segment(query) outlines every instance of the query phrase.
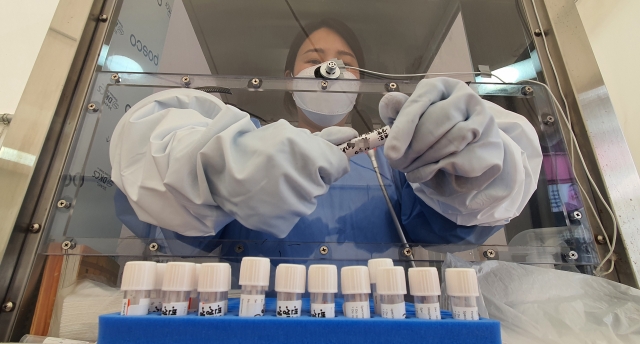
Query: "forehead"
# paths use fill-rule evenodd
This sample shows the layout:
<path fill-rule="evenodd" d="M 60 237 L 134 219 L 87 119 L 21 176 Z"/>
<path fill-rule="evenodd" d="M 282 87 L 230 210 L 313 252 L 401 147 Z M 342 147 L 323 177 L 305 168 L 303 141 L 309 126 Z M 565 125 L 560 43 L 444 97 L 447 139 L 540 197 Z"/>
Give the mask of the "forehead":
<path fill-rule="evenodd" d="M 309 49 L 316 48 L 321 48 L 325 50 L 343 50 L 352 51 L 351 49 L 344 39 L 337 33 L 333 30 L 326 28 L 322 28 L 315 31 L 304 41 L 299 50 L 298 53 L 299 54 L 303 53 Z"/>

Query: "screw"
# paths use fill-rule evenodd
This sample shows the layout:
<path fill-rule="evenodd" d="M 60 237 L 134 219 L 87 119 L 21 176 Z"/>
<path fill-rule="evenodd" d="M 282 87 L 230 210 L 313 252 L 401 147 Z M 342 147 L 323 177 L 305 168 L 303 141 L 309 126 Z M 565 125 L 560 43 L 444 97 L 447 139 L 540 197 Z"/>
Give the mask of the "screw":
<path fill-rule="evenodd" d="M 97 112 L 98 111 L 97 107 L 95 103 L 91 103 L 90 104 L 89 103 L 87 107 L 90 111 L 94 112 Z"/>
<path fill-rule="evenodd" d="M 575 260 L 579 257 L 578 256 L 577 252 L 573 251 L 570 251 L 568 255 L 568 258 L 571 259 Z"/>
<path fill-rule="evenodd" d="M 395 89 L 397 88 L 397 84 L 392 82 L 392 83 L 389 84 L 389 86 L 391 89 Z"/>
<path fill-rule="evenodd" d="M 238 253 L 240 253 L 244 251 L 244 246 L 242 244 L 238 244 L 235 248 L 235 252 Z"/>
<path fill-rule="evenodd" d="M 553 116 L 549 115 L 543 120 L 543 122 L 544 124 L 549 125 L 553 124 L 555 122 L 555 118 Z"/>
<path fill-rule="evenodd" d="M 605 239 L 603 235 L 597 235 L 596 238 L 595 237 L 597 243 L 601 245 L 606 243 Z"/>
<path fill-rule="evenodd" d="M 157 251 L 159 247 L 160 246 L 156 243 L 151 243 L 149 246 L 149 250 L 152 251 Z"/>
<path fill-rule="evenodd" d="M 527 96 L 532 94 L 534 90 L 533 89 L 531 86 L 525 86 L 521 88 L 521 94 Z"/>
<path fill-rule="evenodd" d="M 103 14 L 99 16 L 99 20 L 102 22 L 106 22 L 108 20 L 108 16 Z"/>
<path fill-rule="evenodd" d="M 10 301 L 8 301 L 2 305 L 2 310 L 6 312 L 11 312 L 14 308 L 14 303 Z"/>
<path fill-rule="evenodd" d="M 403 248 L 403 253 L 406 257 L 410 257 L 412 254 L 412 249 L 408 247 L 404 249 Z"/>
<path fill-rule="evenodd" d="M 492 249 L 488 249 L 483 252 L 483 256 L 486 258 L 491 259 L 496 257 L 496 251 Z"/>
<path fill-rule="evenodd" d="M 61 200 L 57 202 L 57 207 L 63 209 L 61 208 L 68 209 L 70 207 L 70 203 L 65 200 Z"/>
<path fill-rule="evenodd" d="M 542 31 L 540 29 L 536 29 L 534 32 L 534 35 L 537 37 L 541 37 L 542 35 Z"/>
<path fill-rule="evenodd" d="M 29 227 L 29 231 L 33 233 L 38 233 L 40 231 L 41 227 L 40 225 L 36 223 L 32 223 Z"/>
<path fill-rule="evenodd" d="M 326 255 L 329 251 L 329 249 L 326 245 L 322 245 L 324 246 L 321 246 L 319 250 L 322 255 Z"/>
<path fill-rule="evenodd" d="M 387 92 L 391 92 L 398 91 L 398 87 L 397 83 L 393 82 L 391 82 L 386 84 L 385 83 L 385 88 Z"/>
<path fill-rule="evenodd" d="M 117 73 L 113 73 L 115 74 L 112 74 L 111 79 L 115 81 L 115 83 L 119 83 L 121 80 L 118 74 Z"/>
<path fill-rule="evenodd" d="M 583 217 L 582 216 L 581 212 L 577 211 L 575 211 L 569 215 L 570 219 L 573 220 L 579 220 Z"/>
<path fill-rule="evenodd" d="M 324 90 L 326 90 L 328 86 L 328 82 L 326 80 L 322 80 L 324 81 L 321 81 L 321 88 Z"/>
<path fill-rule="evenodd" d="M 190 79 L 190 77 L 189 76 L 185 76 L 183 77 L 182 78 L 182 82 L 184 86 L 189 86 L 191 84 Z"/>
<path fill-rule="evenodd" d="M 63 250 L 67 250 L 75 248 L 76 245 L 75 244 L 73 241 L 67 240 L 62 243 L 61 246 Z"/>

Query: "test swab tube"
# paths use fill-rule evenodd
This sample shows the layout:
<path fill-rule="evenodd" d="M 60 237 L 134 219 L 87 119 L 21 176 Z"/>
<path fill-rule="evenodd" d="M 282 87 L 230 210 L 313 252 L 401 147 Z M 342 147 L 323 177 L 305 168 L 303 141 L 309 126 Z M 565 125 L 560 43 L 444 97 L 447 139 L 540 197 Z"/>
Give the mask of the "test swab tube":
<path fill-rule="evenodd" d="M 306 268 L 304 265 L 290 264 L 280 264 L 276 269 L 275 289 L 277 293 L 276 315 L 279 317 L 300 317 L 302 306 L 302 295 L 305 291 L 306 273 Z"/>
<path fill-rule="evenodd" d="M 254 257 L 243 257 L 241 264 L 239 282 L 242 288 L 241 291 L 239 313 L 239 317 L 250 317 L 263 316 L 265 311 L 265 293 L 269 285 L 270 265 L 270 261 L 268 258 Z"/>
<path fill-rule="evenodd" d="M 407 293 L 405 275 L 403 267 L 397 266 L 399 267 L 382 267 L 378 269 L 376 286 L 380 299 L 381 314 L 383 318 L 398 319 L 406 318 L 406 309 L 404 299 L 404 295 Z"/>
<path fill-rule="evenodd" d="M 124 296 L 121 311 L 121 315 L 147 315 L 150 303 L 150 293 L 155 287 L 156 263 L 145 261 L 132 261 L 126 263 L 124 268 L 121 287 L 124 292 Z"/>
<path fill-rule="evenodd" d="M 328 318 L 335 318 L 335 295 L 338 291 L 337 268 L 335 265 L 320 265 L 310 265 L 308 272 L 308 290 L 310 294 L 311 312 L 311 317 Z"/>
<path fill-rule="evenodd" d="M 364 266 L 351 266 L 341 268 L 341 289 L 344 297 L 343 310 L 345 317 L 352 318 L 370 318 L 369 294 L 371 293 L 369 274 L 368 268 Z"/>
<path fill-rule="evenodd" d="M 223 316 L 226 312 L 226 305 L 228 300 L 229 282 L 231 278 L 230 273 L 230 265 L 226 263 L 206 263 L 201 265 L 198 282 L 199 301 L 198 312 L 198 316 Z"/>
<path fill-rule="evenodd" d="M 193 284 L 194 288 L 191 292 L 190 294 L 189 301 L 189 307 L 188 311 L 191 312 L 196 312 L 198 311 L 199 299 L 197 288 L 198 284 L 200 269 L 201 269 L 201 264 L 196 264 L 196 266 Z"/>
<path fill-rule="evenodd" d="M 476 273 L 474 269 L 458 268 L 450 268 L 445 270 L 445 276 L 447 293 L 450 297 L 452 308 L 452 314 L 454 319 L 467 320 L 479 320 L 478 310 L 476 300 L 477 296 L 479 296 L 479 292 Z"/>
<path fill-rule="evenodd" d="M 150 303 L 148 311 L 150 313 L 156 313 L 161 312 L 162 308 L 162 292 L 161 290 L 164 276 L 164 272 L 166 267 L 166 263 L 156 263 L 156 272 L 155 285 L 154 290 L 151 291 L 150 296 Z"/>
<path fill-rule="evenodd" d="M 382 145 L 386 142 L 390 128 L 389 126 L 386 126 L 362 135 L 338 146 L 346 155 L 349 158 L 366 151 L 378 147 Z"/>
<path fill-rule="evenodd" d="M 441 319 L 441 316 L 439 302 L 439 295 L 441 294 L 440 285 L 437 269 L 432 267 L 424 267 L 422 268 L 410 268 L 408 271 L 409 286 L 411 295 L 413 295 L 415 308 L 416 317 L 422 319 L 429 319 L 434 320 Z"/>
<path fill-rule="evenodd" d="M 371 285 L 371 289 L 374 303 L 374 313 L 380 315 L 381 313 L 379 294 L 377 291 L 376 283 L 377 279 L 377 272 L 379 268 L 384 267 L 393 267 L 393 261 L 388 258 L 379 258 L 377 259 L 372 259 L 368 261 L 368 266 Z"/>
<path fill-rule="evenodd" d="M 182 316 L 187 315 L 189 306 L 189 300 L 191 292 L 195 289 L 194 283 L 194 279 L 196 267 L 194 263 L 184 262 L 171 262 L 166 265 L 162 289 L 162 315 L 171 316 Z"/>
<path fill-rule="evenodd" d="M 230 276 L 228 282 L 228 289 L 230 292 L 232 285 L 232 270 L 231 265 L 227 264 L 228 265 L 229 275 Z M 228 297 L 226 301 L 225 299 L 225 311 L 224 309 L 225 314 L 228 313 Z"/>

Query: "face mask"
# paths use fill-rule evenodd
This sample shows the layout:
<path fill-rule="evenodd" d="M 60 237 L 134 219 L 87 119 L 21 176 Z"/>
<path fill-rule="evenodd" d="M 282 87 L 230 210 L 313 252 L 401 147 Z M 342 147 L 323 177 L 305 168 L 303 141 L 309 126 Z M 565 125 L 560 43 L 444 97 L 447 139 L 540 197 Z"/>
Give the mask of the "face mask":
<path fill-rule="evenodd" d="M 353 108 L 357 97 L 357 93 L 333 93 L 311 92 L 293 92 L 293 98 L 296 104 L 307 117 L 319 126 L 326 127 L 332 126 L 343 120 Z M 337 83 L 332 80 L 328 80 L 329 84 L 328 90 L 335 91 L 347 91 L 354 92 L 359 90 L 358 83 Z M 303 69 L 296 77 L 305 78 L 314 78 L 314 72 L 317 66 Z M 343 73 L 345 79 L 357 79 L 353 74 L 347 71 Z"/>

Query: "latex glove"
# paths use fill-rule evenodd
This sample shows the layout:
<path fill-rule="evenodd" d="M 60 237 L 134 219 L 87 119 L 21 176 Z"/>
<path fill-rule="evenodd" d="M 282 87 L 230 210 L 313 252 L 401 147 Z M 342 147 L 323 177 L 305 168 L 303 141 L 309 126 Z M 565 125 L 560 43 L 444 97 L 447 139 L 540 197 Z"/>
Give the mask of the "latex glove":
<path fill-rule="evenodd" d="M 217 98 L 203 92 L 187 89 L 176 89 L 157 93 L 141 101 L 130 109 L 117 125 L 112 138 L 110 152 L 112 167 L 112 179 L 128 198 L 140 220 L 190 236 L 212 235 L 234 219 L 249 228 L 269 233 L 279 237 L 285 237 L 300 218 L 309 214 L 316 208 L 316 197 L 327 192 L 330 185 L 349 171 L 349 162 L 345 155 L 333 144 L 324 139 L 336 140 L 341 143 L 357 136 L 357 132 L 350 128 L 328 128 L 317 135 L 312 135 L 308 130 L 296 128 L 282 120 L 257 129 L 246 113 L 225 104 Z"/>
<path fill-rule="evenodd" d="M 392 167 L 404 172 L 417 195 L 431 207 L 459 225 L 498 225 L 506 223 L 520 213 L 536 188 L 542 160 L 542 155 L 535 130 L 525 118 L 482 99 L 462 81 L 446 78 L 422 79 L 411 97 L 400 93 L 389 93 L 382 98 L 379 108 L 381 118 L 391 127 L 384 151 Z"/>

